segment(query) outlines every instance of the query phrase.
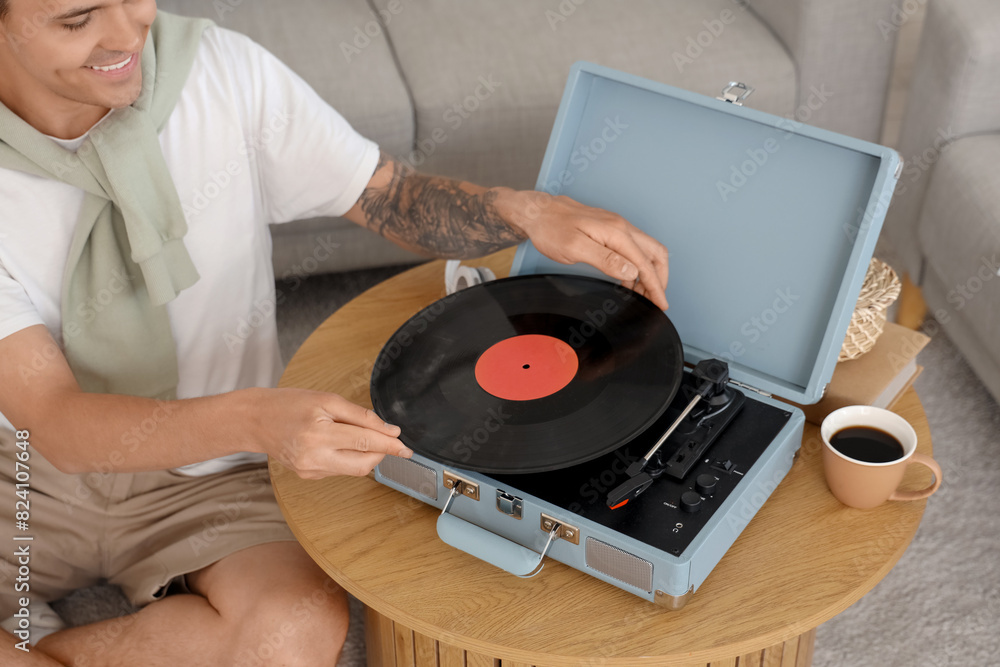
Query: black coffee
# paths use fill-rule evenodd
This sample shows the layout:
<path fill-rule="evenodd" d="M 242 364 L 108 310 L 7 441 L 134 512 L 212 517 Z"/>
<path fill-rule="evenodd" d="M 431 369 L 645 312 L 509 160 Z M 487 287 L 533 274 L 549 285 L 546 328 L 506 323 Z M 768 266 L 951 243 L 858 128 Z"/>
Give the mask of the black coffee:
<path fill-rule="evenodd" d="M 868 427 L 848 427 L 837 432 L 830 439 L 831 446 L 843 455 L 856 460 L 871 463 L 882 463 L 891 462 L 902 458 L 904 451 L 902 444 L 892 435 L 876 428 Z"/>

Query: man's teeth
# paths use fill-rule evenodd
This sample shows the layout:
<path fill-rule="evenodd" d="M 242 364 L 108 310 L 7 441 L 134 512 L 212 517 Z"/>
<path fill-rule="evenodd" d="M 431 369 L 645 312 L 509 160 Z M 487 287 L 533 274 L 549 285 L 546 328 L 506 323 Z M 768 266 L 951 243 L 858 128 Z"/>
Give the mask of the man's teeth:
<path fill-rule="evenodd" d="M 118 64 L 103 67 L 91 66 L 91 68 L 99 71 L 106 72 L 117 70 L 123 68 L 131 62 L 133 56 L 129 56 L 129 58 L 122 62 Z"/>

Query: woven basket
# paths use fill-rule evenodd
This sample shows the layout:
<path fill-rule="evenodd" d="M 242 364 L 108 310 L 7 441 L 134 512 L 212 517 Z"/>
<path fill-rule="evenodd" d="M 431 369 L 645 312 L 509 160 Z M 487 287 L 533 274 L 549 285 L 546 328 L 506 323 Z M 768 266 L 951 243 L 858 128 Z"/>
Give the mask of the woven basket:
<path fill-rule="evenodd" d="M 877 258 L 872 258 L 839 356 L 838 361 L 850 360 L 859 357 L 874 347 L 876 341 L 883 331 L 886 321 L 886 311 L 899 295 L 901 287 L 900 281 L 893 269 Z"/>

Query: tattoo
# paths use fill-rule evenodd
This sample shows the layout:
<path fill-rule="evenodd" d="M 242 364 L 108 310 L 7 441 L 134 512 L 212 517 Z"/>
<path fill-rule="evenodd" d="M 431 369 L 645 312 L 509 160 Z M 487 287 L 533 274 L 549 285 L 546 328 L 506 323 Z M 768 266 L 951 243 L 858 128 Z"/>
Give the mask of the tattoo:
<path fill-rule="evenodd" d="M 519 242 L 523 238 L 502 219 L 494 204 L 497 195 L 495 191 L 472 192 L 469 185 L 456 180 L 420 174 L 382 152 L 375 174 L 387 168 L 389 177 L 388 185 L 366 188 L 358 202 L 366 217 L 367 226 L 386 238 L 415 250 L 441 257 L 468 257 L 487 254 Z"/>

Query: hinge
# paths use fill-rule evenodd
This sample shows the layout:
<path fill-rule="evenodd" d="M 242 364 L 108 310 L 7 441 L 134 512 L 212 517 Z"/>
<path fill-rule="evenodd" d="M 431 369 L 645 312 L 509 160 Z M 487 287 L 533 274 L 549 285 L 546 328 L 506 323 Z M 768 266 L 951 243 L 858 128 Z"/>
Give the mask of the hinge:
<path fill-rule="evenodd" d="M 722 95 L 716 98 L 717 99 L 734 104 L 738 106 L 743 106 L 744 100 L 756 89 L 741 82 L 730 81 L 726 87 L 722 90 Z"/>
<path fill-rule="evenodd" d="M 751 391 L 769 398 L 773 395 L 769 393 L 730 378 L 729 382 L 743 389 Z"/>

